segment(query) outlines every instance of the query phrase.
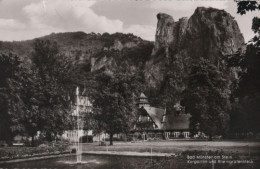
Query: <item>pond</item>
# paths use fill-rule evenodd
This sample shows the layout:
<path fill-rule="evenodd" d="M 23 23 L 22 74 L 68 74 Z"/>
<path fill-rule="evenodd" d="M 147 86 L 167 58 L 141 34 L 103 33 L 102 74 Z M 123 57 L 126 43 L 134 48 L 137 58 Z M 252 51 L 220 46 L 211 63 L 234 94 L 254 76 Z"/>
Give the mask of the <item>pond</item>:
<path fill-rule="evenodd" d="M 40 160 L 31 161 L 15 163 L 0 165 L 0 169 L 145 169 L 143 168 L 152 169 L 210 169 L 214 168 L 219 169 L 238 169 L 236 168 L 245 169 L 259 169 L 259 161 L 255 160 L 253 164 L 231 164 L 233 165 L 227 164 L 215 164 L 213 167 L 211 163 L 189 164 L 184 156 L 176 157 L 142 157 L 115 156 L 101 155 L 82 155 L 82 164 L 76 164 L 76 156 L 71 156 Z"/>
<path fill-rule="evenodd" d="M 0 165 L 0 169 L 61 169 L 59 168 L 66 169 L 135 169 L 139 168 L 142 163 L 144 163 L 148 162 L 152 160 L 151 157 L 137 157 L 115 156 L 107 156 L 83 155 L 82 158 L 82 163 L 80 164 L 76 164 L 76 157 L 74 156 L 62 157 L 49 159 L 30 161 L 15 163 Z"/>

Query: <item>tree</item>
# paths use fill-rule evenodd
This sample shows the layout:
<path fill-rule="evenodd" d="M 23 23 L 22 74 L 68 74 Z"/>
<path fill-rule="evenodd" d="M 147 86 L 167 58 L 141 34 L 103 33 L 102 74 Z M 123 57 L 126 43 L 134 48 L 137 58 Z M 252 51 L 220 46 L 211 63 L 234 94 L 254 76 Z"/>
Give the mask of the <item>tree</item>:
<path fill-rule="evenodd" d="M 68 103 L 67 96 L 71 88 L 73 88 L 72 81 L 72 74 L 70 60 L 62 56 L 59 51 L 58 44 L 54 42 L 48 41 L 36 40 L 34 43 L 34 51 L 32 55 L 32 64 L 28 66 L 28 63 L 22 63 L 16 55 L 10 54 L 8 55 L 4 54 L 0 54 L 0 114 L 1 119 L 0 139 L 10 142 L 15 134 L 26 134 L 32 137 L 32 145 L 34 140 L 34 137 L 38 131 L 45 133 L 48 140 L 51 140 L 52 135 L 61 134 L 70 121 L 68 117 L 69 108 Z"/>
<path fill-rule="evenodd" d="M 253 38 L 247 45 L 245 52 L 238 52 L 233 55 L 229 56 L 228 61 L 228 66 L 233 68 L 237 70 L 238 77 L 238 81 L 236 85 L 236 89 L 233 94 L 237 101 L 233 103 L 233 108 L 231 116 L 231 128 L 232 132 L 253 132 L 257 133 L 260 128 L 259 124 L 260 118 L 260 114 L 258 113 L 260 109 L 259 103 L 260 99 L 259 95 L 260 93 L 260 87 L 259 89 L 260 81 L 260 41 L 259 37 L 260 33 L 260 18 L 254 16 L 252 23 L 252 29 L 256 35 Z M 259 2 L 255 1 L 237 1 L 237 13 L 243 15 L 250 11 L 260 10 L 260 6 Z"/>
<path fill-rule="evenodd" d="M 72 75 L 70 70 L 71 66 L 67 58 L 60 54 L 58 44 L 55 42 L 49 41 L 45 41 L 37 39 L 34 43 L 34 51 L 32 55 L 32 60 L 33 64 L 32 69 L 36 73 L 35 78 L 37 82 L 36 90 L 32 94 L 28 99 L 30 104 L 27 105 L 33 105 L 29 108 L 36 112 L 35 116 L 37 116 L 37 124 L 40 130 L 45 133 L 48 140 L 52 140 L 52 135 L 57 136 L 55 135 L 61 134 L 68 124 L 68 116 L 69 108 L 68 103 L 67 96 L 70 90 L 73 90 L 73 85 L 71 85 L 72 80 L 71 79 Z"/>
<path fill-rule="evenodd" d="M 26 134 L 32 138 L 32 145 L 34 145 L 34 136 L 38 133 L 36 132 L 41 130 L 41 119 L 42 121 L 41 115 L 39 112 L 39 98 L 38 91 L 40 87 L 40 81 L 37 75 L 37 73 L 28 68 L 24 68 L 22 76 L 23 76 L 23 87 L 21 90 L 21 99 L 23 100 L 24 106 L 24 111 L 20 113 L 19 121 L 23 126 L 25 130 L 24 131 Z"/>
<path fill-rule="evenodd" d="M 250 11 L 260 10 L 260 3 L 257 1 L 241 1 L 235 0 L 237 4 L 237 13 L 243 15 Z M 258 17 L 254 17 L 252 21 L 252 29 L 256 35 L 255 35 L 251 41 L 252 42 L 256 44 L 254 44 L 258 49 L 260 46 L 260 18 Z"/>
<path fill-rule="evenodd" d="M 99 82 L 97 90 L 98 91 L 95 96 L 94 103 L 94 107 L 98 109 L 98 114 L 96 118 L 99 122 L 100 128 L 101 128 L 110 135 L 110 145 L 113 145 L 113 135 L 117 133 L 126 133 L 130 130 L 133 118 L 133 112 L 135 108 L 134 104 L 133 91 L 130 84 L 131 80 L 132 79 L 122 74 L 113 75 L 109 75 L 102 73 L 97 76 L 97 81 Z"/>
<path fill-rule="evenodd" d="M 186 111 L 192 115 L 191 119 L 191 127 L 195 131 L 199 125 L 199 130 L 204 132 L 205 134 L 209 135 L 209 140 L 212 140 L 212 136 L 216 134 L 223 134 L 227 131 L 229 118 L 229 113 L 228 115 L 229 107 L 229 98 L 230 94 L 228 77 L 214 65 L 207 60 L 201 58 L 198 62 L 193 64 L 191 71 L 188 78 L 188 86 L 185 91 L 184 104 L 186 108 Z"/>
<path fill-rule="evenodd" d="M 22 126 L 18 123 L 19 118 L 19 114 L 23 111 L 23 103 L 20 96 L 20 90 L 22 87 L 22 76 L 20 76 L 21 68 L 21 62 L 18 57 L 18 56 L 11 54 L 0 54 L 0 110 L 0 140 L 3 140 L 9 143 L 11 142 L 14 136 L 18 131 L 22 130 Z"/>
<path fill-rule="evenodd" d="M 232 114 L 232 121 L 231 128 L 233 132 L 248 132 L 252 131 L 257 132 L 260 128 L 259 124 L 260 116 L 259 111 L 260 107 L 258 103 L 260 99 L 259 95 L 260 93 L 260 66 L 259 68 L 260 63 L 260 59 L 259 55 L 260 53 L 256 46 L 252 44 L 248 44 L 245 53 L 237 53 L 234 55 L 230 56 L 228 60 L 229 66 L 239 71 L 238 72 L 238 81 L 236 85 L 236 89 L 233 94 L 237 101 L 234 104 Z"/>

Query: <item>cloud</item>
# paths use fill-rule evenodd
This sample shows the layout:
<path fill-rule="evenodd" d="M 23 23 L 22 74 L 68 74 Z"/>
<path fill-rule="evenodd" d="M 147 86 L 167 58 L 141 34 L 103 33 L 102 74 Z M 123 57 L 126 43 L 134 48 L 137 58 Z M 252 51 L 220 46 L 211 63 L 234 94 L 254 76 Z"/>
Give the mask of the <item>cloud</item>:
<path fill-rule="evenodd" d="M 147 40 L 154 40 L 155 30 L 156 28 L 152 26 L 133 24 L 135 25 L 125 25 L 121 20 L 115 19 L 109 19 L 104 16 L 97 15 L 91 8 L 96 2 L 84 0 L 80 1 L 62 0 L 56 0 L 54 1 L 47 0 L 43 1 L 30 2 L 23 7 L 21 12 L 26 18 L 23 23 L 18 20 L 12 19 L 0 19 L 0 25 L 1 31 L 0 35 L 2 40 L 24 40 L 42 36 L 49 34 L 53 32 L 66 32 L 79 31 L 101 33 L 107 32 L 110 33 L 120 32 L 127 33 L 132 33 L 143 38 Z"/>
<path fill-rule="evenodd" d="M 163 1 L 165 2 L 157 1 L 153 2 L 146 7 L 149 7 L 155 9 L 165 9 L 177 11 L 187 11 L 192 10 L 193 12 L 195 8 L 199 6 L 210 7 L 221 9 L 223 9 L 227 8 L 228 4 L 228 1 L 226 0 L 218 0 L 220 1 L 213 0 L 215 1 L 211 0 L 204 1 L 198 0 L 185 0 L 187 1 L 179 0 L 176 0 L 172 1 Z"/>
<path fill-rule="evenodd" d="M 122 30 L 123 25 L 122 21 L 118 20 L 110 20 L 103 16 L 99 16 L 90 8 L 96 1 L 83 1 L 57 0 L 55 1 L 47 1 L 44 3 L 34 3 L 29 5 L 24 8 L 24 11 L 30 19 L 30 24 L 40 29 L 47 29 L 50 27 L 57 28 L 58 30 L 69 31 L 76 31 L 80 30 L 89 32 L 93 31 L 102 32 L 113 32 Z"/>
<path fill-rule="evenodd" d="M 123 32 L 123 22 L 119 20 L 113 19 L 109 19 L 104 16 L 100 16 L 95 13 L 91 8 L 95 1 L 89 1 L 85 0 L 81 1 L 61 0 L 49 1 L 51 0 L 44 0 L 26 4 L 22 9 L 22 14 L 26 17 L 26 21 L 22 23 L 18 20 L 14 19 L 6 19 L 0 18 L 0 25 L 1 31 L 0 35 L 4 35 L 5 36 L 1 36 L 1 40 L 22 40 L 29 39 L 41 36 L 55 32 L 79 31 L 104 33 L 105 32 L 111 33 L 118 32 Z M 15 33 L 10 33 L 13 31 Z M 7 34 L 10 36 L 5 35 Z"/>
<path fill-rule="evenodd" d="M 25 28 L 25 24 L 22 23 L 13 19 L 1 19 L 0 17 L 0 28 L 3 30 L 11 30 L 9 29 L 18 30 L 23 29 Z"/>
<path fill-rule="evenodd" d="M 53 1 L 49 0 L 27 1 L 29 3 L 20 5 L 20 11 L 18 11 L 23 18 L 17 16 L 12 19 L 0 18 L 0 27 L 1 31 L 0 34 L 1 40 L 24 40 L 31 39 L 49 34 L 53 32 L 64 32 L 83 31 L 89 33 L 89 32 L 102 33 L 106 32 L 111 33 L 119 32 L 128 33 L 132 33 L 144 39 L 149 40 L 154 40 L 155 32 L 156 29 L 155 26 L 150 26 L 146 25 L 136 24 L 125 25 L 121 20 L 117 19 L 110 19 L 104 16 L 99 15 L 94 12 L 92 7 L 97 1 L 92 1 L 84 0 L 80 1 L 64 0 L 57 0 Z M 8 5 L 7 3 L 13 3 L 13 1 L 9 1 L 5 0 L 4 2 Z"/>
<path fill-rule="evenodd" d="M 146 40 L 154 41 L 155 37 L 156 28 L 155 26 L 141 25 L 131 25 L 125 29 L 124 30 L 123 32 L 126 33 L 133 33 L 133 34 L 141 37 Z"/>

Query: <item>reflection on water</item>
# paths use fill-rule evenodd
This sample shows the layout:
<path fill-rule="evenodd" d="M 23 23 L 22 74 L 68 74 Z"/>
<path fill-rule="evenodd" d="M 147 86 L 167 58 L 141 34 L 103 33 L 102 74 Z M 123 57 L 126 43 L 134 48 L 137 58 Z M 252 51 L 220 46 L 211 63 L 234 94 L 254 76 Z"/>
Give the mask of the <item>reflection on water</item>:
<path fill-rule="evenodd" d="M 137 162 L 142 163 L 147 160 L 149 160 L 149 158 L 140 157 L 136 157 L 104 156 L 83 155 L 81 164 L 77 164 L 76 156 L 63 157 L 57 158 L 48 159 L 32 161 L 23 162 L 10 164 L 0 165 L 0 169 L 62 169 L 114 169 L 134 169 L 136 168 L 136 164 Z"/>

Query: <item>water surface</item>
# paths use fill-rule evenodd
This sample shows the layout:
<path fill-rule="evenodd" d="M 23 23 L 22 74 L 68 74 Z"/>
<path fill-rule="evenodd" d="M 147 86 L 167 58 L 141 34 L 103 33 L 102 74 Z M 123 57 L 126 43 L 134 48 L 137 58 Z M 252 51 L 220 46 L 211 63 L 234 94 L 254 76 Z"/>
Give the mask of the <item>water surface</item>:
<path fill-rule="evenodd" d="M 134 169 L 138 168 L 138 164 L 152 160 L 150 159 L 152 158 L 144 157 L 137 157 L 115 156 L 107 156 L 83 155 L 82 158 L 82 163 L 80 164 L 76 164 L 76 157 L 74 156 L 63 157 L 48 159 L 30 161 L 15 163 L 0 165 L 0 169 L 61 169 L 59 168 L 68 169 Z"/>

